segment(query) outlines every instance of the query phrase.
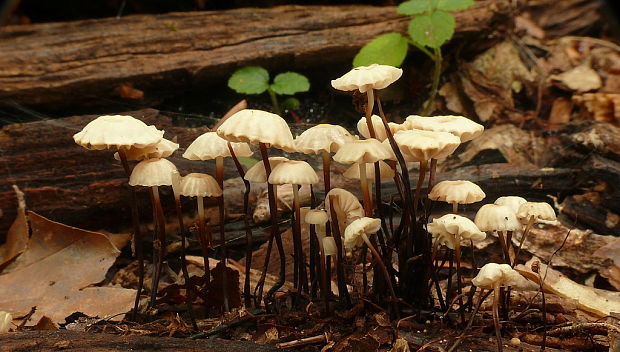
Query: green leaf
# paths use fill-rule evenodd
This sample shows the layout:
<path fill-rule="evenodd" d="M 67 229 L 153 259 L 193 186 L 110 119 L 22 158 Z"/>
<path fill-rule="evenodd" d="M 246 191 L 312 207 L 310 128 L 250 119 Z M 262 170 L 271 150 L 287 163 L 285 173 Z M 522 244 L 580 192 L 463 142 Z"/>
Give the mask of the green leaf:
<path fill-rule="evenodd" d="M 405 15 L 414 15 L 421 14 L 430 10 L 432 10 L 430 0 L 410 0 L 400 4 L 397 9 L 397 13 Z"/>
<path fill-rule="evenodd" d="M 437 3 L 436 8 L 437 10 L 450 11 L 454 11 L 463 10 L 467 8 L 468 8 L 474 4 L 474 0 L 438 0 Z"/>
<path fill-rule="evenodd" d="M 269 74 L 267 70 L 258 66 L 246 66 L 234 72 L 228 80 L 228 86 L 238 93 L 245 94 L 260 94 L 266 91 L 269 86 Z"/>
<path fill-rule="evenodd" d="M 355 57 L 353 61 L 353 67 L 366 66 L 373 64 L 380 64 L 398 67 L 402 64 L 407 54 L 408 48 L 408 43 L 407 38 L 398 33 L 387 33 L 376 38 L 362 48 Z"/>
<path fill-rule="evenodd" d="M 285 99 L 282 105 L 285 109 L 292 110 L 296 110 L 300 108 L 301 103 L 297 98 L 293 97 L 288 97 L 290 98 Z"/>
<path fill-rule="evenodd" d="M 455 27 L 455 18 L 450 14 L 443 11 L 436 11 L 431 15 L 421 15 L 416 17 L 410 21 L 408 29 L 409 34 L 414 41 L 424 46 L 435 48 L 439 48 L 444 43 L 452 38 Z"/>
<path fill-rule="evenodd" d="M 239 162 L 248 169 L 255 165 L 259 160 L 255 159 L 251 157 L 238 157 Z"/>
<path fill-rule="evenodd" d="M 277 94 L 282 95 L 292 95 L 301 92 L 305 92 L 309 90 L 310 84 L 308 80 L 305 76 L 298 73 L 292 72 L 285 72 L 277 75 L 274 79 L 274 83 L 270 86 L 273 91 Z"/>

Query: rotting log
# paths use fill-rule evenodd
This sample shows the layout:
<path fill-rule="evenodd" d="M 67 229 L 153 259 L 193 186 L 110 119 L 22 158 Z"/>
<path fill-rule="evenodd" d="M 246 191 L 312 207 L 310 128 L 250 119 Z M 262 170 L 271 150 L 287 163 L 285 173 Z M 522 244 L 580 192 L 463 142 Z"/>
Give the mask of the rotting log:
<path fill-rule="evenodd" d="M 56 108 L 73 104 L 96 105 L 111 99 L 118 99 L 117 89 L 122 85 L 130 85 L 146 92 L 146 96 L 162 90 L 173 91 L 203 82 L 209 83 L 229 75 L 234 69 L 250 64 L 260 64 L 269 68 L 296 69 L 323 67 L 327 64 L 349 62 L 358 49 L 378 35 L 393 31 L 406 32 L 408 18 L 397 14 L 395 7 L 349 6 L 281 6 L 267 9 L 249 8 L 219 11 L 127 16 L 119 19 L 115 18 L 0 27 L 0 104 L 52 105 Z M 510 0 L 481 0 L 469 9 L 456 13 L 457 24 L 456 39 L 469 35 L 484 40 L 487 34 L 507 23 L 514 8 Z"/>
<path fill-rule="evenodd" d="M 131 335 L 121 336 L 108 334 L 61 330 L 55 331 L 28 331 L 0 334 L 0 352 L 19 351 L 41 351 L 48 350 L 105 352 L 110 351 L 181 351 L 208 351 L 212 352 L 225 351 L 246 351 L 250 350 L 258 352 L 276 351 L 276 347 L 269 345 L 261 345 L 244 341 L 236 341 L 217 339 L 196 340 L 154 336 L 145 336 Z"/>

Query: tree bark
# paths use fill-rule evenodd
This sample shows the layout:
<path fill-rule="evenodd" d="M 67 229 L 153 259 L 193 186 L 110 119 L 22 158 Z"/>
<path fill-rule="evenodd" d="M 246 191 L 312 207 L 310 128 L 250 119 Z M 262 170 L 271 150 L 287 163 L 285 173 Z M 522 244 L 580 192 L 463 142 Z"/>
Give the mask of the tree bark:
<path fill-rule="evenodd" d="M 359 48 L 380 34 L 395 31 L 405 33 L 409 17 L 398 15 L 395 7 L 349 6 L 281 6 L 267 9 L 250 8 L 207 12 L 173 13 L 161 15 L 139 15 L 116 18 L 2 27 L 0 33 L 0 104 L 54 105 L 55 107 L 79 104 L 90 105 L 100 104 L 110 98 L 118 99 L 121 85 L 129 85 L 146 92 L 146 97 L 176 90 L 192 84 L 219 82 L 237 68 L 251 64 L 281 69 L 293 68 L 298 69 L 323 67 L 328 64 L 349 62 Z M 510 0 L 481 0 L 469 9 L 456 13 L 457 26 L 456 35 L 457 41 L 467 35 L 486 38 L 485 34 L 508 22 L 512 8 Z"/>

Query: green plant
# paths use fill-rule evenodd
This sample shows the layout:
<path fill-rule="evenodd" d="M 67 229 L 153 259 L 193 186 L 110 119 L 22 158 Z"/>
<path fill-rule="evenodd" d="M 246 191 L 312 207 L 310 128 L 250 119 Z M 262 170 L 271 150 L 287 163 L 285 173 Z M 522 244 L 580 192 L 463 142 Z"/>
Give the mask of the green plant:
<path fill-rule="evenodd" d="M 400 4 L 397 10 L 399 14 L 414 16 L 408 24 L 408 37 L 396 32 L 384 34 L 376 38 L 362 48 L 355 57 L 353 61 L 353 67 L 366 66 L 372 64 L 383 64 L 399 67 L 407 56 L 409 45 L 414 46 L 433 60 L 434 64 L 431 93 L 425 104 L 423 114 L 428 115 L 431 111 L 431 104 L 437 93 L 443 60 L 442 57 L 441 46 L 453 37 L 456 22 L 454 16 L 448 12 L 466 9 L 474 4 L 474 0 L 410 0 Z"/>
<path fill-rule="evenodd" d="M 281 73 L 275 76 L 273 83 L 269 83 L 269 72 L 264 68 L 257 66 L 246 66 L 234 72 L 228 80 L 228 86 L 238 93 L 255 95 L 264 93 L 265 91 L 269 94 L 275 113 L 281 116 L 281 109 L 276 95 L 293 95 L 297 93 L 309 91 L 310 85 L 309 80 L 304 75 L 293 72 L 289 72 Z M 283 104 L 286 108 L 295 109 L 300 105 L 299 100 L 293 97 L 288 97 Z"/>

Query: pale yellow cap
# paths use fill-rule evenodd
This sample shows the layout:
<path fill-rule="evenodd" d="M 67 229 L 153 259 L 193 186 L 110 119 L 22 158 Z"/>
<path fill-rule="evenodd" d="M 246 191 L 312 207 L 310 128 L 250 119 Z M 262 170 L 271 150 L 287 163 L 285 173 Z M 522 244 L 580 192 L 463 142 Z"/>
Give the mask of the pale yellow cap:
<path fill-rule="evenodd" d="M 364 140 L 356 140 L 345 143 L 333 157 L 334 160 L 340 163 L 349 164 L 362 162 L 369 163 L 373 163 L 380 160 L 391 159 L 393 158 L 393 154 L 390 148 L 375 139 L 368 139 Z"/>
<path fill-rule="evenodd" d="M 153 158 L 165 158 L 171 155 L 179 148 L 179 144 L 173 142 L 167 139 L 162 138 L 159 142 L 151 146 L 143 147 L 144 148 L 136 147 L 130 147 L 129 149 L 125 149 L 125 153 L 128 160 L 139 160 Z M 114 158 L 117 160 L 121 160 L 118 152 L 114 153 Z"/>
<path fill-rule="evenodd" d="M 445 245 L 450 249 L 454 249 L 456 244 L 456 235 L 459 235 L 460 238 L 464 240 L 471 240 L 475 242 L 483 240 L 486 238 L 485 232 L 480 231 L 473 221 L 467 218 L 456 214 L 447 214 L 439 218 L 433 219 L 433 221 L 427 225 L 428 231 L 440 244 Z"/>
<path fill-rule="evenodd" d="M 132 186 L 165 186 L 163 185 L 171 186 L 173 181 L 172 178 L 173 171 L 177 170 L 174 164 L 166 159 L 160 158 L 155 158 L 153 159 L 147 159 L 140 162 L 135 166 L 130 176 L 129 184 Z"/>
<path fill-rule="evenodd" d="M 383 124 L 381 117 L 376 115 L 372 115 L 371 118 L 372 124 L 375 132 L 375 136 L 374 138 L 380 141 L 383 141 L 387 139 L 387 133 Z M 366 119 L 366 117 L 362 117 L 357 124 L 357 129 L 362 136 L 366 138 L 371 138 Z"/>
<path fill-rule="evenodd" d="M 216 132 L 206 132 L 195 139 L 186 150 L 182 157 L 191 160 L 210 160 L 219 157 L 230 157 L 231 155 L 228 146 L 228 141 L 218 136 Z M 231 144 L 237 158 L 238 157 L 250 157 L 253 153 L 247 143 L 232 142 Z"/>
<path fill-rule="evenodd" d="M 428 117 L 424 116 L 410 115 L 406 120 L 405 124 L 411 129 L 416 129 L 440 132 L 447 132 L 455 135 L 459 137 L 462 143 L 473 139 L 481 135 L 484 130 L 484 126 L 462 116 L 438 116 Z"/>
<path fill-rule="evenodd" d="M 306 130 L 294 140 L 297 151 L 306 154 L 319 154 L 323 152 L 337 152 L 342 144 L 357 139 L 344 128 L 338 125 L 324 124 L 319 124 Z"/>
<path fill-rule="evenodd" d="M 265 167 L 263 161 L 259 161 L 247 170 L 245 174 L 245 180 L 255 183 L 263 183 L 267 182 L 267 179 Z M 282 157 L 269 157 L 268 161 L 272 169 L 280 163 L 289 159 Z"/>
<path fill-rule="evenodd" d="M 517 212 L 517 217 L 522 223 L 526 224 L 533 215 L 535 221 L 539 222 L 552 221 L 556 220 L 556 215 L 554 209 L 548 203 L 544 202 L 528 202 L 521 204 Z"/>
<path fill-rule="evenodd" d="M 360 66 L 353 69 L 339 78 L 331 81 L 332 87 L 338 90 L 346 91 L 357 90 L 363 93 L 371 89 L 382 89 L 388 86 L 400 78 L 402 74 L 402 69 L 387 65 L 373 64 L 369 66 Z"/>
<path fill-rule="evenodd" d="M 451 204 L 455 203 L 460 204 L 469 204 L 481 201 L 487 196 L 478 185 L 470 181 L 462 180 L 457 180 L 455 181 L 443 181 L 438 183 L 434 186 L 429 194 L 429 198 L 433 200 L 446 202 Z"/>
<path fill-rule="evenodd" d="M 197 196 L 202 197 L 218 197 L 222 195 L 222 190 L 216 180 L 212 176 L 202 173 L 191 173 L 181 178 L 179 186 L 179 193 L 184 196 L 191 197 Z"/>
<path fill-rule="evenodd" d="M 334 199 L 334 208 L 336 215 L 338 218 L 340 232 L 341 236 L 344 232 L 345 227 L 355 220 L 364 216 L 364 211 L 363 207 L 356 196 L 350 192 L 341 188 L 333 188 L 326 194 L 325 203 L 326 211 L 331 221 L 332 221 L 330 209 L 330 197 Z"/>
<path fill-rule="evenodd" d="M 249 109 L 244 109 L 230 116 L 217 130 L 217 134 L 221 137 L 232 142 L 244 142 L 254 144 L 262 143 L 289 152 L 294 152 L 295 150 L 292 134 L 285 120 L 278 115 L 266 111 Z"/>
<path fill-rule="evenodd" d="M 362 237 L 362 233 L 367 235 L 376 233 L 381 227 L 381 220 L 376 218 L 362 217 L 354 221 L 346 227 L 344 237 L 344 248 L 350 249 L 365 243 Z"/>
<path fill-rule="evenodd" d="M 379 164 L 381 179 L 392 179 L 395 174 L 394 170 L 386 163 L 382 161 L 379 161 Z M 346 170 L 343 174 L 344 178 L 355 179 L 360 179 L 359 163 L 355 163 Z M 366 176 L 368 180 L 375 180 L 375 168 L 374 164 L 367 164 L 366 169 Z"/>
<path fill-rule="evenodd" d="M 508 206 L 512 209 L 513 209 L 515 213 L 517 213 L 521 205 L 527 202 L 527 200 L 521 197 L 517 196 L 504 196 L 496 199 L 494 203 L 495 204 Z"/>
<path fill-rule="evenodd" d="M 479 288 L 488 289 L 494 289 L 495 286 L 505 287 L 506 286 L 518 286 L 524 279 L 520 274 L 509 265 L 507 264 L 487 263 L 481 268 L 476 277 L 472 279 L 472 283 Z"/>
<path fill-rule="evenodd" d="M 163 137 L 164 131 L 157 130 L 156 126 L 148 126 L 143 122 L 130 116 L 120 115 L 106 115 L 97 118 L 89 123 L 79 132 L 72 137 L 76 143 L 88 149 L 96 149 L 94 150 L 108 149 L 112 147 L 121 148 L 137 147 L 142 148 L 158 143 Z"/>
<path fill-rule="evenodd" d="M 304 161 L 287 160 L 281 162 L 273 168 L 268 180 L 269 183 L 274 184 L 292 184 L 296 185 L 309 184 L 313 184 L 318 183 L 319 179 L 315 171 L 308 163 Z"/>
<path fill-rule="evenodd" d="M 474 220 L 475 223 L 481 231 L 515 231 L 519 230 L 523 227 L 510 207 L 496 204 L 484 204 L 478 211 Z"/>
<path fill-rule="evenodd" d="M 460 144 L 460 138 L 447 132 L 438 132 L 419 130 L 403 130 L 395 133 L 394 138 L 400 149 L 406 161 L 426 161 L 432 159 L 443 159 L 453 153 Z"/>

